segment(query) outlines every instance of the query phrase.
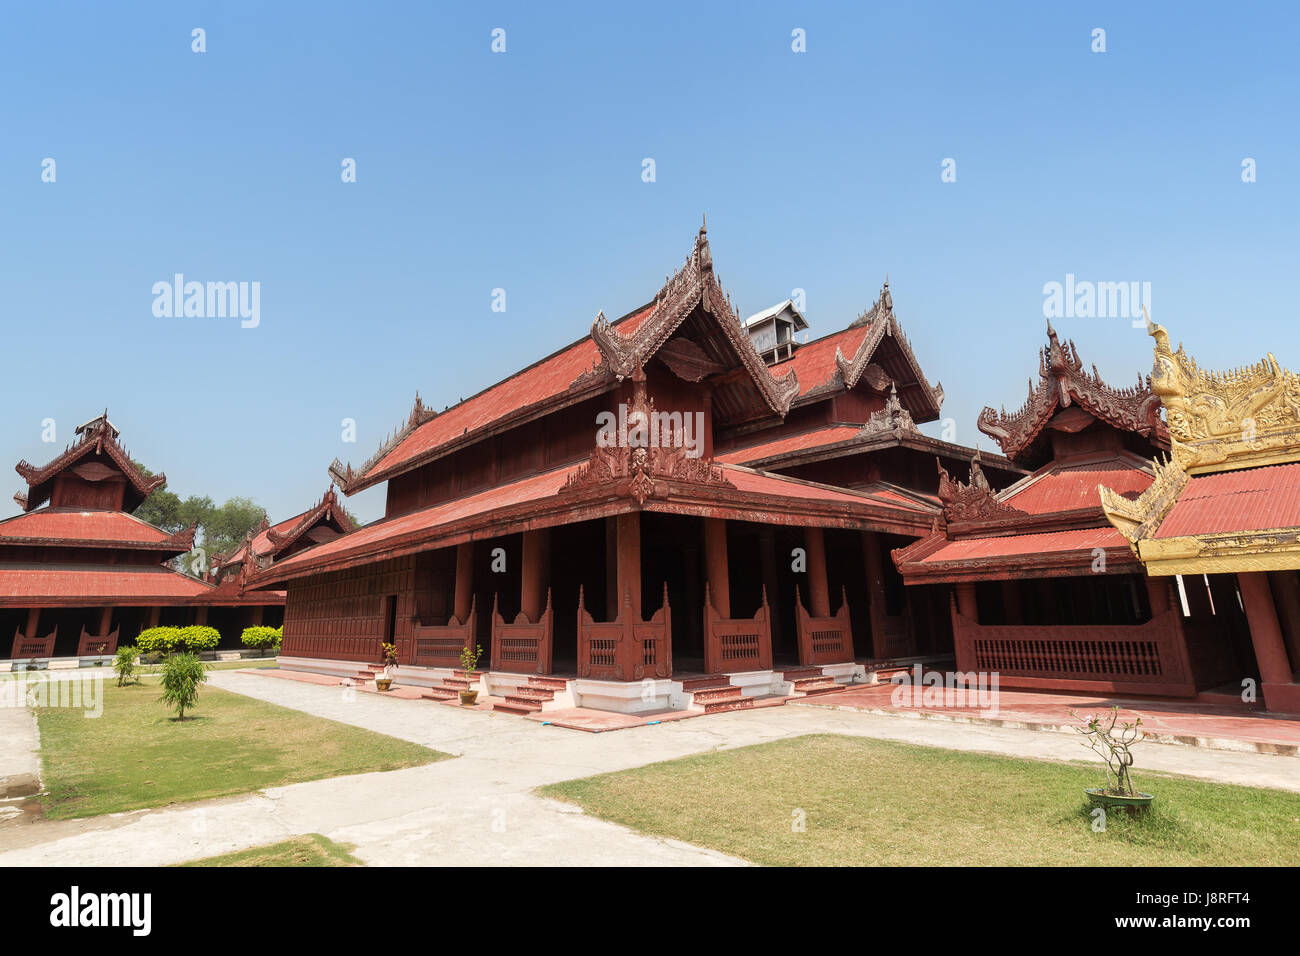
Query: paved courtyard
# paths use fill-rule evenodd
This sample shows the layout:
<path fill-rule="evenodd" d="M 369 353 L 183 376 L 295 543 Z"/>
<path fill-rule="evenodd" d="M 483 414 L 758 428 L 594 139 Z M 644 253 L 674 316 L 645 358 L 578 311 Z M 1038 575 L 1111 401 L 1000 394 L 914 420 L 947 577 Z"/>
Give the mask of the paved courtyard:
<path fill-rule="evenodd" d="M 0 828 L 0 865 L 159 865 L 238 850 L 313 831 L 356 846 L 356 855 L 370 865 L 733 865 L 741 862 L 695 846 L 643 836 L 530 793 L 539 785 L 710 751 L 812 733 L 841 733 L 965 750 L 1053 760 L 1096 760 L 1071 736 L 1015 727 L 923 720 L 813 706 L 781 706 L 595 734 L 565 729 L 506 714 L 472 711 L 236 671 L 212 672 L 210 685 L 456 754 L 460 758 L 398 771 L 339 777 L 208 802 L 76 820 L 12 822 Z M 1154 744 L 1144 749 L 1143 767 L 1218 781 L 1300 791 L 1300 758 Z"/>

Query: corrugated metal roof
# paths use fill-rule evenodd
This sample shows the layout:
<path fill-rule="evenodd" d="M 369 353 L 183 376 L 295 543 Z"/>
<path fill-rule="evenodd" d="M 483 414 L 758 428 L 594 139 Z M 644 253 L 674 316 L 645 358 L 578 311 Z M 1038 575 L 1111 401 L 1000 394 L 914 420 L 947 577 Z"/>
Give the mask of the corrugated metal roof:
<path fill-rule="evenodd" d="M 1002 500 L 1007 504 L 1031 514 L 1046 514 L 1094 507 L 1100 509 L 1098 485 L 1103 485 L 1129 497 L 1136 497 L 1148 488 L 1154 478 L 1151 474 L 1122 459 L 1108 459 L 1075 465 L 1051 465 L 1041 473 L 1025 480 L 1021 488 Z"/>
<path fill-rule="evenodd" d="M 852 439 L 861 431 L 861 426 L 851 425 L 832 425 L 793 435 L 790 435 L 747 447 L 736 449 L 717 455 L 716 460 L 723 463 L 743 464 L 758 461 L 780 454 L 825 446 Z"/>
<path fill-rule="evenodd" d="M 120 604 L 123 599 L 171 599 L 197 597 L 213 590 L 210 586 L 168 568 L 76 567 L 13 565 L 0 565 L 0 599 L 65 598 L 83 598 L 93 605 L 98 598 Z"/>
<path fill-rule="evenodd" d="M 0 545 L 8 538 L 27 539 L 45 539 L 51 541 L 95 541 L 129 543 L 158 543 L 168 539 L 168 533 L 146 522 L 120 511 L 89 511 L 77 509 L 51 509 L 47 508 L 16 516 L 0 522 Z"/>
<path fill-rule="evenodd" d="M 1190 535 L 1235 532 L 1247 532 L 1300 527 L 1300 462 L 1195 476 L 1191 478 L 1155 534 L 1155 538 L 1169 538 Z"/>
<path fill-rule="evenodd" d="M 1108 526 L 1104 528 L 1075 529 L 1001 537 L 982 537 L 951 541 L 919 561 L 921 565 L 943 562 L 980 560 L 991 558 L 1028 556 L 1080 551 L 1080 561 L 1092 561 L 1091 551 L 1095 548 L 1127 548 L 1127 541 L 1115 528 Z"/>

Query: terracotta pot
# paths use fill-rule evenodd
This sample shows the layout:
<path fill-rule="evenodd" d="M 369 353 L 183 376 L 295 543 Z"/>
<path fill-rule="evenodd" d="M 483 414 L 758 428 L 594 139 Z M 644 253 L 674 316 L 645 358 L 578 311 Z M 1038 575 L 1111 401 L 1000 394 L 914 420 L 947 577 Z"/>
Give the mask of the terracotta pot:
<path fill-rule="evenodd" d="M 1154 800 L 1154 796 L 1150 794 L 1139 792 L 1132 796 L 1125 796 L 1108 794 L 1101 788 L 1086 788 L 1085 792 L 1091 804 L 1095 806 L 1118 808 L 1129 808 L 1134 811 L 1148 808 Z"/>
<path fill-rule="evenodd" d="M 376 681 L 377 689 L 382 692 L 387 692 L 390 688 L 393 680 L 389 678 L 377 678 Z"/>
<path fill-rule="evenodd" d="M 475 704 L 478 694 L 478 690 L 460 690 L 459 695 L 460 701 L 463 706 L 470 706 Z"/>

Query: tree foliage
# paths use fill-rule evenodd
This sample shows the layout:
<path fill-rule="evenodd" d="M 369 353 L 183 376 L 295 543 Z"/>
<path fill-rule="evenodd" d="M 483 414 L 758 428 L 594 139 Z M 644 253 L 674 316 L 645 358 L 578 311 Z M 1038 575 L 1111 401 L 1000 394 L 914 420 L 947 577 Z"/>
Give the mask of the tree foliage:
<path fill-rule="evenodd" d="M 197 701 L 200 686 L 207 681 L 206 669 L 197 656 L 191 653 L 171 654 L 164 663 L 161 681 L 162 693 L 160 700 L 177 710 L 180 721 L 184 721 L 186 709 L 192 709 Z"/>

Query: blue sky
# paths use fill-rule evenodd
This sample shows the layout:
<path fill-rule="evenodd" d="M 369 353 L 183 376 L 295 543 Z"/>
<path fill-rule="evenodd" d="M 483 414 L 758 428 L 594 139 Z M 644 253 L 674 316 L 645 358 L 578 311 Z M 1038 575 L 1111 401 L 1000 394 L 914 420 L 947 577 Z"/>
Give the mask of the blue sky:
<path fill-rule="evenodd" d="M 840 329 L 871 303 L 888 272 L 897 312 L 930 379 L 943 381 L 958 442 L 993 446 L 974 427 L 981 406 L 1020 405 L 1044 338 L 1043 285 L 1072 273 L 1084 280 L 1151 282 L 1153 316 L 1206 365 L 1252 363 L 1268 351 L 1300 367 L 1294 288 L 1300 149 L 1295 11 L 1285 5 L 1117 4 L 336 4 L 177 3 L 8 5 L 0 17 L 0 279 L 4 361 L 0 462 L 47 461 L 81 422 L 107 407 L 130 449 L 181 494 L 250 495 L 280 519 L 318 499 L 334 456 L 360 464 L 408 413 L 415 391 L 441 409 L 584 334 L 598 309 L 613 317 L 647 300 L 685 256 L 705 210 L 718 274 L 746 315 L 804 289 L 814 334 Z M 236 319 L 155 318 L 152 285 L 181 272 L 190 280 L 261 282 L 261 325 L 243 330 Z M 1129 385 L 1150 367 L 1150 340 L 1125 317 L 1059 320 L 1056 325 L 1114 384 Z M 382 490 L 348 500 L 363 520 L 382 514 Z M 44 418 L 58 423 L 57 449 L 40 441 Z M 356 159 L 357 183 L 340 182 L 343 158 Z M 341 419 L 357 420 L 356 444 L 342 442 Z M 956 159 L 957 182 L 940 182 L 942 160 Z M 1243 158 L 1256 160 L 1258 182 L 1241 182 Z M 491 311 L 492 289 L 506 289 L 507 312 Z M 1092 29 L 1106 29 L 1106 53 L 1092 53 Z M 791 52 L 793 29 L 806 30 L 807 53 Z M 206 30 L 206 53 L 191 52 L 193 28 Z M 490 51 L 495 27 L 506 29 L 506 53 Z M 56 182 L 41 182 L 44 158 L 56 160 Z M 656 182 L 641 181 L 645 157 L 656 160 Z"/>

